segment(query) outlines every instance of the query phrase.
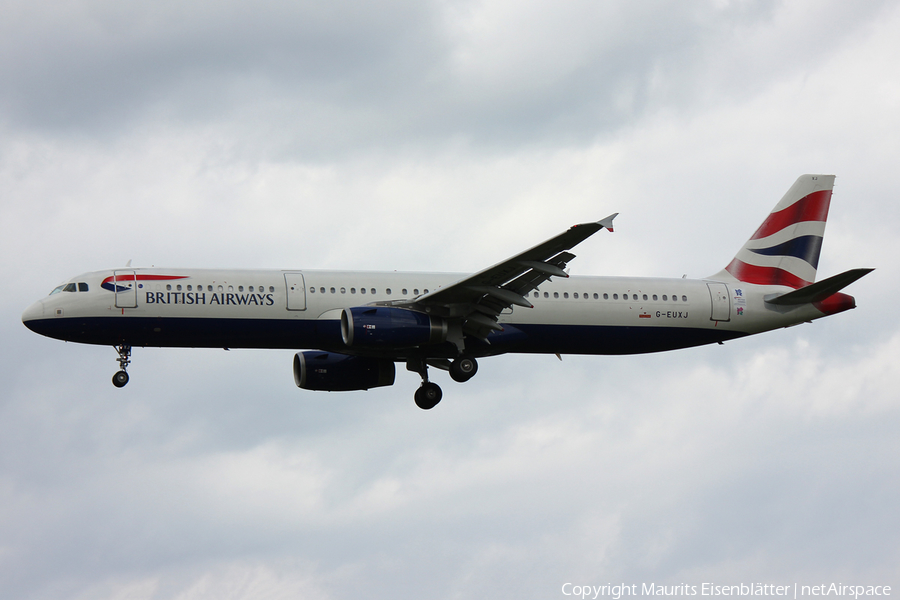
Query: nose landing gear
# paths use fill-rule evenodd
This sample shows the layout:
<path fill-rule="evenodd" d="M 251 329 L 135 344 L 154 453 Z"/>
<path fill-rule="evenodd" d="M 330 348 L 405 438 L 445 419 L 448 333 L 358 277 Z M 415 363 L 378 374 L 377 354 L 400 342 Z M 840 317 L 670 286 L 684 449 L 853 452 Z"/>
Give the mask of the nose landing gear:
<path fill-rule="evenodd" d="M 126 370 L 131 361 L 130 359 L 132 348 L 128 345 L 123 344 L 116 347 L 116 350 L 119 356 L 118 360 L 121 370 L 113 375 L 112 380 L 113 385 L 118 388 L 124 387 L 129 382 L 129 376 Z"/>

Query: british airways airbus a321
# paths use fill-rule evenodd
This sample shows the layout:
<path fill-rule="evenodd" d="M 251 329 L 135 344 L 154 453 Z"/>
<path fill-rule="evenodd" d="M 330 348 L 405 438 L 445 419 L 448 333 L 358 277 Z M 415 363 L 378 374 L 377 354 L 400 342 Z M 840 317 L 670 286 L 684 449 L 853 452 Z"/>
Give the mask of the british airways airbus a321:
<path fill-rule="evenodd" d="M 26 326 L 39 334 L 66 341 L 115 346 L 121 368 L 112 378 L 117 388 L 127 384 L 132 347 L 185 347 L 311 349 L 297 353 L 292 361 L 296 385 L 307 390 L 348 391 L 393 385 L 398 361 L 423 378 L 414 398 L 421 409 L 432 409 L 442 398 L 442 389 L 428 378 L 428 366 L 446 371 L 457 383 L 471 379 L 479 368 L 476 359 L 506 353 L 589 354 L 602 355 L 648 353 L 716 343 L 805 322 L 855 308 L 855 299 L 839 291 L 873 269 L 854 269 L 815 283 L 819 256 L 835 178 L 831 175 L 802 175 L 724 270 L 703 279 L 604 277 L 569 277 L 565 269 L 574 256 L 569 250 L 601 229 L 613 230 L 614 214 L 597 222 L 580 224 L 534 247 L 475 274 L 286 270 L 120 269 L 88 273 L 71 279 L 28 308 L 21 317 Z"/>

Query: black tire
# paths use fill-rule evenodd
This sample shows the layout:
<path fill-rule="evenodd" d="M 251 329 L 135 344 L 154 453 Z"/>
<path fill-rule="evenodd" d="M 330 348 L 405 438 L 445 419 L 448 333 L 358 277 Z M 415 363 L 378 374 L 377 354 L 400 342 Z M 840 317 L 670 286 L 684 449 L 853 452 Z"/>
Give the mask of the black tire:
<path fill-rule="evenodd" d="M 440 402 L 442 397 L 442 393 L 441 389 L 437 384 L 430 382 L 426 382 L 415 392 L 415 402 L 418 407 L 424 410 L 430 410 Z"/>
<path fill-rule="evenodd" d="M 129 381 L 129 376 L 125 370 L 121 370 L 116 373 L 112 376 L 112 381 L 115 387 L 120 388 L 124 387 Z"/>
<path fill-rule="evenodd" d="M 478 367 L 477 361 L 473 358 L 464 356 L 455 360 L 451 364 L 449 372 L 452 379 L 460 383 L 465 382 L 472 378 L 477 373 Z"/>

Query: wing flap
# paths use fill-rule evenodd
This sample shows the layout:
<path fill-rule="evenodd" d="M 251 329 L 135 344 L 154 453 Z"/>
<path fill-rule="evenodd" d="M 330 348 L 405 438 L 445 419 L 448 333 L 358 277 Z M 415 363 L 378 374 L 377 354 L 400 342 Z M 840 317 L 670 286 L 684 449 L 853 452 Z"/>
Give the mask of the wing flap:
<path fill-rule="evenodd" d="M 463 303 L 474 303 L 485 294 L 475 292 L 484 286 L 503 288 L 513 291 L 521 296 L 537 287 L 534 282 L 544 282 L 552 276 L 559 276 L 567 261 L 575 257 L 566 251 L 572 248 L 603 228 L 611 229 L 613 220 L 619 213 L 615 213 L 598 222 L 575 225 L 566 231 L 538 245 L 447 287 L 437 290 L 418 298 L 416 302 L 423 305 L 445 305 Z M 506 285 L 515 280 L 516 285 Z"/>
<path fill-rule="evenodd" d="M 490 332 L 503 330 L 498 321 L 501 312 L 515 306 L 534 308 L 526 296 L 551 277 L 569 277 L 565 270 L 568 262 L 576 257 L 569 250 L 603 228 L 611 230 L 616 213 L 596 222 L 576 225 L 556 236 L 521 253 L 450 285 L 409 301 L 391 303 L 449 318 L 455 324 L 450 327 L 487 344 Z M 463 349 L 462 334 L 453 338 L 461 353 Z"/>

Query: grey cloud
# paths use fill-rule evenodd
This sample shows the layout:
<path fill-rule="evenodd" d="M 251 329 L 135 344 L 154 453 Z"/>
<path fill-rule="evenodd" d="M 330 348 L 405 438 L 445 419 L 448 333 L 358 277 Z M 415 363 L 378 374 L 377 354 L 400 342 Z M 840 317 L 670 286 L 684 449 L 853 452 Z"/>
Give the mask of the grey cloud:
<path fill-rule="evenodd" d="M 7 86 L 3 95 L 8 121 L 29 127 L 82 129 L 93 126 L 120 126 L 155 110 L 170 111 L 181 118 L 217 115 L 239 103 L 260 100 L 259 95 L 284 86 L 314 98 L 333 86 L 338 89 L 350 79 L 378 78 L 378 71 L 397 68 L 405 62 L 404 46 L 412 45 L 427 54 L 424 44 L 409 42 L 421 36 L 423 11 L 417 4 L 382 3 L 377 7 L 362 7 L 353 3 L 306 4 L 271 2 L 252 5 L 237 3 L 155 3 L 151 5 L 122 5 L 109 10 L 97 2 L 63 6 L 53 13 L 24 3 L 5 22 L 2 67 Z"/>
<path fill-rule="evenodd" d="M 265 3 L 257 4 L 128 5 L 107 11 L 99 4 L 69 5 L 48 16 L 25 3 L 6 20 L 0 71 L 6 84 L 0 98 L 8 128 L 117 134 L 159 117 L 193 128 L 204 122 L 227 128 L 248 144 L 268 147 L 268 152 L 316 156 L 350 153 L 361 148 L 435 142 L 455 137 L 471 140 L 488 149 L 554 140 L 586 142 L 664 106 L 669 108 L 759 92 L 775 72 L 789 74 L 822 60 L 884 4 L 879 1 L 857 6 L 847 15 L 832 7 L 807 16 L 773 4 L 724 3 L 719 7 L 698 1 L 687 4 L 653 3 L 648 5 L 576 3 L 551 10 L 539 5 L 392 3 L 386 5 Z M 724 55 L 719 49 L 727 36 L 738 42 Z"/>

